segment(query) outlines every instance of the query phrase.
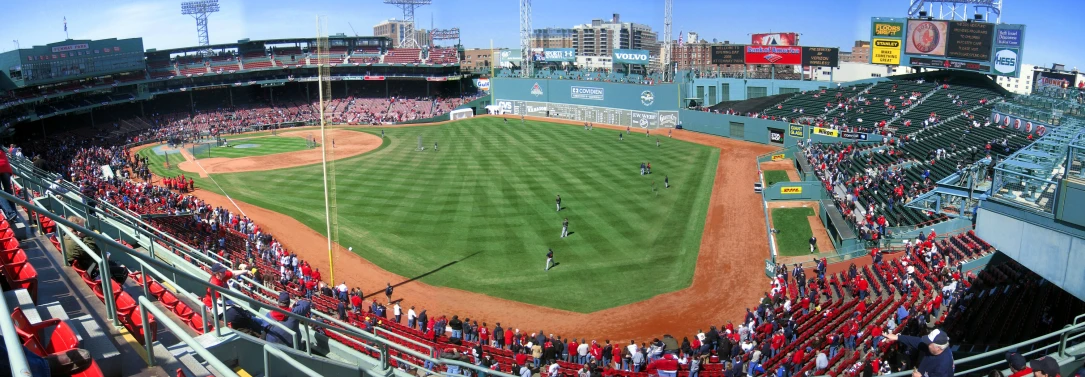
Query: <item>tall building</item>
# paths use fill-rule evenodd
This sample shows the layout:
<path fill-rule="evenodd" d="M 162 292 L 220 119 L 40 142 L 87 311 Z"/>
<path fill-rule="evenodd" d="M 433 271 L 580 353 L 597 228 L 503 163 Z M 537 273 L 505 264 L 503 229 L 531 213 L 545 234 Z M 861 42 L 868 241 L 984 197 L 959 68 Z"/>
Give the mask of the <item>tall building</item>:
<path fill-rule="evenodd" d="M 648 50 L 653 56 L 658 56 L 661 43 L 658 39 L 658 34 L 647 25 L 627 22 L 620 22 L 620 14 L 614 14 L 610 20 L 594 19 L 588 24 L 577 25 L 573 28 L 572 43 L 571 47 L 576 49 L 576 56 L 611 56 L 614 49 L 641 49 Z"/>
<path fill-rule="evenodd" d="M 535 29 L 531 35 L 530 48 L 572 48 L 575 33 L 574 29 L 568 28 L 552 28 Z"/>
<path fill-rule="evenodd" d="M 672 44 L 672 57 L 671 61 L 676 64 L 679 70 L 689 70 L 708 71 L 726 73 L 740 73 L 744 70 L 744 65 L 732 65 L 712 64 L 711 59 L 711 50 L 712 46 L 718 46 L 730 44 L 729 40 L 722 43 L 711 43 L 702 39 L 698 39 L 694 42 L 690 43 L 683 43 L 680 45 L 676 42 Z"/>
<path fill-rule="evenodd" d="M 847 59 L 841 56 L 841 61 L 846 61 L 860 63 L 865 63 L 869 62 L 870 58 L 870 41 L 855 41 L 853 48 Z"/>
<path fill-rule="evenodd" d="M 406 28 L 410 22 L 395 19 L 391 19 L 381 22 L 373 27 L 373 36 L 382 36 L 391 38 L 393 48 L 400 46 L 401 38 L 406 32 Z M 415 38 L 418 42 L 419 46 L 424 46 L 431 45 L 431 41 L 428 30 L 423 29 L 415 29 Z"/>
<path fill-rule="evenodd" d="M 504 49 L 498 48 L 492 50 L 488 48 L 473 48 L 464 50 L 464 58 L 461 62 L 461 70 L 466 71 L 471 71 L 488 70 L 492 65 L 496 64 L 493 57 L 493 51 L 499 52 Z"/>

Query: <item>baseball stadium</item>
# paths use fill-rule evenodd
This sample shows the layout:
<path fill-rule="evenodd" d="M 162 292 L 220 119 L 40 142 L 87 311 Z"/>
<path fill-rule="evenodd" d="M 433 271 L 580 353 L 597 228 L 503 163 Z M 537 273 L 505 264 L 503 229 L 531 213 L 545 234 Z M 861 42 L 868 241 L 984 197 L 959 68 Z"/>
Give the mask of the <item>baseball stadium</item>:
<path fill-rule="evenodd" d="M 652 8 L 650 20 L 595 19 L 571 28 L 532 28 L 533 15 L 570 24 L 582 21 L 533 1 L 382 0 L 361 5 L 386 20 L 359 36 L 350 15 L 281 9 L 312 32 L 289 36 L 255 31 L 234 43 L 209 32 L 255 4 L 232 0 L 194 0 L 169 4 L 171 23 L 196 24 L 197 41 L 176 45 L 123 30 L 109 38 L 70 38 L 65 15 L 64 36 L 0 52 L 0 243 L 0 273 L 4 374 L 15 376 L 301 376 L 634 377 L 1083 376 L 1085 367 L 1085 75 L 1062 64 L 1026 65 L 1026 39 L 1055 39 L 1003 7 L 1003 0 L 892 2 L 888 12 L 857 11 L 864 39 L 847 52 L 807 31 L 734 30 L 749 37 L 732 43 L 672 29 L 705 10 L 654 0 L 590 9 Z M 452 2 L 499 20 L 491 27 L 453 27 Z M 426 30 L 415 12 L 433 8 L 442 22 Z M 33 39 L 35 31 L 19 29 L 13 38 Z M 463 46 L 488 38 L 490 46 Z"/>

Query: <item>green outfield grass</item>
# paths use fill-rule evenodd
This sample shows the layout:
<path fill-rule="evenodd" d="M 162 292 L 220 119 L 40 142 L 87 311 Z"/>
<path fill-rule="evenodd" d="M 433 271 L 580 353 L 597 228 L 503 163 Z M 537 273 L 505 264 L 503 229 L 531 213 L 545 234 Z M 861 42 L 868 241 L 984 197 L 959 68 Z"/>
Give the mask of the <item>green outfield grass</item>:
<path fill-rule="evenodd" d="M 235 138 L 225 137 L 229 146 L 213 146 L 203 152 L 194 155 L 197 159 L 214 158 L 235 158 L 268 155 L 303 150 L 308 149 L 306 139 L 299 137 L 267 136 L 256 136 L 242 135 Z M 245 144 L 255 144 L 259 146 L 248 148 L 237 148 L 236 146 Z"/>
<path fill-rule="evenodd" d="M 765 183 L 765 187 L 771 186 L 775 183 L 780 182 L 790 182 L 790 178 L 788 176 L 786 171 L 782 170 L 767 170 L 763 172 Z"/>
<path fill-rule="evenodd" d="M 812 208 L 777 208 L 771 210 L 773 226 L 778 232 L 775 236 L 778 255 L 783 256 L 796 256 L 809 254 L 809 240 L 812 236 L 812 232 L 807 217 L 815 215 Z"/>
<path fill-rule="evenodd" d="M 341 245 L 353 247 L 356 253 L 390 271 L 434 285 L 452 287 L 528 303 L 580 312 L 591 312 L 642 300 L 686 287 L 691 283 L 718 158 L 717 149 L 664 138 L 657 149 L 655 139 L 633 134 L 618 142 L 618 131 L 535 122 L 502 124 L 501 118 L 481 118 L 444 125 L 385 129 L 387 139 L 379 150 L 336 162 Z M 292 216 L 311 228 L 325 233 L 320 165 L 271 171 L 213 175 L 233 198 Z M 546 248 L 553 248 L 558 266 L 545 273 Z M 570 237 L 560 238 L 562 218 L 570 218 Z M 639 176 L 639 164 L 651 161 L 654 174 Z M 555 198 L 560 193 L 564 210 L 556 213 Z M 663 189 L 664 174 L 670 177 L 671 189 Z M 416 151 L 420 134 L 426 151 Z M 440 152 L 432 151 L 433 142 L 439 142 Z M 364 131 L 379 135 L 380 129 L 371 128 Z"/>

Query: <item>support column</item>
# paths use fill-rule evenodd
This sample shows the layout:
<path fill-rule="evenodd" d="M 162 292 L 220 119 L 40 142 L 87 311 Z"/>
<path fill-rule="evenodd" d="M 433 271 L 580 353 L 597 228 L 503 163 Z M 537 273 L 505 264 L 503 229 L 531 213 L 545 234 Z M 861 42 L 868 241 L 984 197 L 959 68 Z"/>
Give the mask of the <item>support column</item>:
<path fill-rule="evenodd" d="M 232 91 L 232 87 L 228 87 L 229 99 L 229 103 L 232 108 L 234 105 L 233 95 Z"/>
<path fill-rule="evenodd" d="M 190 111 L 195 114 L 194 101 L 193 95 L 192 91 L 188 91 L 190 103 Z"/>

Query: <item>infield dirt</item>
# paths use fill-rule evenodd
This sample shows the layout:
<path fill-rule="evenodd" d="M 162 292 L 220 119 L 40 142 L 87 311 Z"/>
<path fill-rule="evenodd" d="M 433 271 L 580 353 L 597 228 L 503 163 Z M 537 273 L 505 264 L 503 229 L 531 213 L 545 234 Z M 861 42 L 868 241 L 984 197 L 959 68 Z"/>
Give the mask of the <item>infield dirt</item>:
<path fill-rule="evenodd" d="M 636 303 L 585 314 L 553 309 L 451 288 L 432 286 L 393 274 L 340 247 L 335 248 L 335 280 L 364 290 L 368 299 L 384 299 L 382 291 L 386 283 L 397 285 L 393 299 L 401 300 L 404 311 L 413 306 L 418 311 L 427 310 L 429 315 L 456 315 L 493 326 L 495 322 L 529 333 L 538 331 L 567 337 L 646 341 L 667 333 L 678 337 L 689 336 L 712 325 L 719 326 L 731 321 L 742 322 L 746 307 L 753 307 L 768 289 L 768 279 L 764 277 L 764 260 L 770 255 L 760 196 L 753 192 L 753 183 L 758 180 L 756 157 L 778 148 L 683 130 L 673 130 L 672 138 L 719 148 L 719 160 L 692 284 L 684 289 L 659 295 Z M 211 205 L 232 208 L 235 202 L 245 215 L 255 220 L 263 230 L 276 236 L 284 246 L 328 275 L 329 263 L 326 237 L 286 215 L 228 198 L 211 190 L 197 189 L 193 194 Z M 316 153 L 316 159 L 288 166 L 298 166 L 320 162 L 319 151 L 310 150 L 265 156 L 274 160 L 275 164 L 238 163 L 235 167 L 228 161 L 217 162 L 212 170 L 201 160 L 208 172 L 216 173 L 271 170 L 286 167 L 279 163 L 286 154 Z M 365 135 L 374 138 L 370 151 L 380 145 L 380 137 L 360 132 L 337 130 L 341 133 Z M 580 122 L 527 117 L 531 120 L 583 126 Z M 667 130 L 653 130 L 653 136 L 667 138 Z M 601 128 L 625 130 L 623 126 L 597 125 Z M 644 284 L 651 284 L 653 276 L 643 276 Z M 335 158 L 349 157 L 337 149 Z M 555 296 L 575 292 L 554 292 Z"/>

